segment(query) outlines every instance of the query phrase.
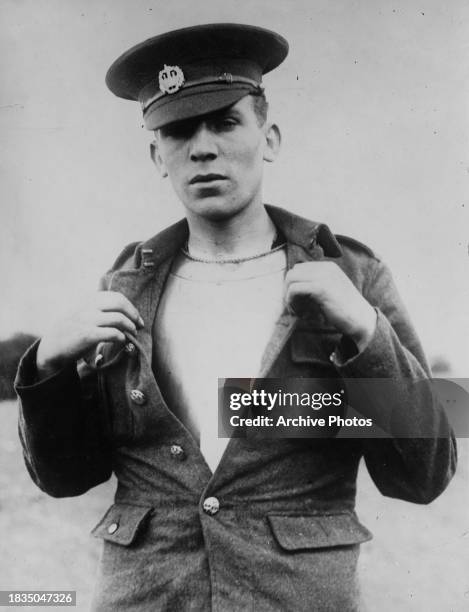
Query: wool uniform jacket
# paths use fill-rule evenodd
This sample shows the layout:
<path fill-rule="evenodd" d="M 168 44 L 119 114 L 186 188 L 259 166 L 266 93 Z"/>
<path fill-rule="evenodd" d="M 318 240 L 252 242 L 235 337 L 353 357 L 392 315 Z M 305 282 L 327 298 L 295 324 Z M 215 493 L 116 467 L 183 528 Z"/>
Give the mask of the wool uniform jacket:
<path fill-rule="evenodd" d="M 354 511 L 357 469 L 362 456 L 375 485 L 385 495 L 417 503 L 428 503 L 442 492 L 454 473 L 456 457 L 454 439 L 443 411 L 418 384 L 410 385 L 390 407 L 384 401 L 377 409 L 384 423 L 400 422 L 416 433 L 414 438 L 353 439 L 313 438 L 270 440 L 232 437 L 214 474 L 208 467 L 193 436 L 175 416 L 162 397 L 152 365 L 152 324 L 172 261 L 187 238 L 187 223 L 183 220 L 142 244 L 129 245 L 103 280 L 102 288 L 123 293 L 138 308 L 146 325 L 121 348 L 108 344 L 98 346 L 95 363 L 69 366 L 49 378 L 36 383 L 35 344 L 20 363 L 16 384 L 20 400 L 20 431 L 27 468 L 38 487 L 55 497 L 79 495 L 108 479 L 113 471 L 118 481 L 114 503 L 92 532 L 104 542 L 93 609 L 101 611 L 334 612 L 360 609 L 356 570 L 360 544 L 372 538 L 370 532 L 359 522 Z M 377 326 L 371 341 L 361 352 L 348 354 L 347 341 L 327 325 L 319 312 L 300 318 L 285 310 L 264 353 L 261 376 L 276 378 L 322 377 L 339 379 L 368 377 L 418 382 L 429 375 L 423 352 L 386 267 L 369 249 L 351 239 L 333 236 L 326 226 L 311 222 L 276 207 L 265 207 L 286 241 L 288 269 L 298 262 L 330 259 L 339 265 L 367 300 L 377 309 Z"/>

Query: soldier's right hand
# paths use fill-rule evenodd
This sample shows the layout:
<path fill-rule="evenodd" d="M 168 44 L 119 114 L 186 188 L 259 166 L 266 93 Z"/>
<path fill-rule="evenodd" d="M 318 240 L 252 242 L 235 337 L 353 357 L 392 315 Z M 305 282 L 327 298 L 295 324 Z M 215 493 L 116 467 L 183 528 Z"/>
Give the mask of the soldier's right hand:
<path fill-rule="evenodd" d="M 125 332 L 135 335 L 138 328 L 144 327 L 144 322 L 140 314 L 133 304 L 121 293 L 109 291 L 100 291 L 85 303 L 56 323 L 52 329 L 41 338 L 37 353 L 37 368 L 39 377 L 44 377 L 52 374 L 66 365 L 79 359 L 91 351 L 101 342 L 125 343 Z"/>

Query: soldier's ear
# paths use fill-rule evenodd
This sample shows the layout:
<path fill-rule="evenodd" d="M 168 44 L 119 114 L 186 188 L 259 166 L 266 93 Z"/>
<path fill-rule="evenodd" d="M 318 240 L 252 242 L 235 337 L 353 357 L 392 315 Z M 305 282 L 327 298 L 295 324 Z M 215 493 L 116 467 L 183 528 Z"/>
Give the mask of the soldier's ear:
<path fill-rule="evenodd" d="M 150 143 L 150 152 L 151 158 L 153 162 L 158 169 L 162 178 L 166 178 L 168 175 L 166 168 L 159 151 L 158 144 L 156 139 Z"/>
<path fill-rule="evenodd" d="M 281 133 L 279 127 L 274 123 L 270 123 L 265 126 L 265 147 L 264 151 L 263 160 L 269 162 L 273 162 L 276 158 L 279 152 L 281 144 Z"/>

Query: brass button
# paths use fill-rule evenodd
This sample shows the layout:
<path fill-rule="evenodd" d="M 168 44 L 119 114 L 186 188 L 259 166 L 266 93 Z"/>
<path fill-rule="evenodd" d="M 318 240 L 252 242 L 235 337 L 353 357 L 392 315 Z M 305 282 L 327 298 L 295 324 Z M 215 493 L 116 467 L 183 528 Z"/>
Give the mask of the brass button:
<path fill-rule="evenodd" d="M 186 458 L 186 454 L 183 448 L 183 447 L 178 444 L 172 444 L 170 448 L 170 452 L 173 457 L 174 458 L 180 461 L 182 461 Z"/>
<path fill-rule="evenodd" d="M 125 345 L 125 349 L 126 353 L 130 354 L 134 353 L 136 349 L 135 345 L 131 342 L 127 342 Z"/>
<path fill-rule="evenodd" d="M 144 393 L 138 389 L 132 389 L 130 393 L 130 397 L 133 402 L 138 405 L 143 405 L 146 401 L 146 397 Z"/>
<path fill-rule="evenodd" d="M 107 529 L 108 533 L 112 535 L 113 534 L 117 531 L 119 526 L 117 522 L 116 524 L 115 522 L 109 525 Z"/>
<path fill-rule="evenodd" d="M 220 504 L 218 499 L 215 497 L 209 497 L 204 500 L 203 504 L 203 508 L 204 512 L 210 515 L 214 515 L 218 512 L 220 508 Z"/>

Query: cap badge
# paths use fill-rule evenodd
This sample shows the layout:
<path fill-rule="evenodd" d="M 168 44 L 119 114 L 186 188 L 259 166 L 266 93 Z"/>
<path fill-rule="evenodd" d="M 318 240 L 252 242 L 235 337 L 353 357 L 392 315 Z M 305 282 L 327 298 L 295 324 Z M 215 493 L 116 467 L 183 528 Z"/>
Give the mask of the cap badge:
<path fill-rule="evenodd" d="M 169 66 L 165 64 L 163 69 L 159 73 L 159 86 L 160 90 L 164 93 L 171 94 L 175 93 L 181 89 L 185 82 L 184 75 L 180 67 L 176 66 Z"/>

